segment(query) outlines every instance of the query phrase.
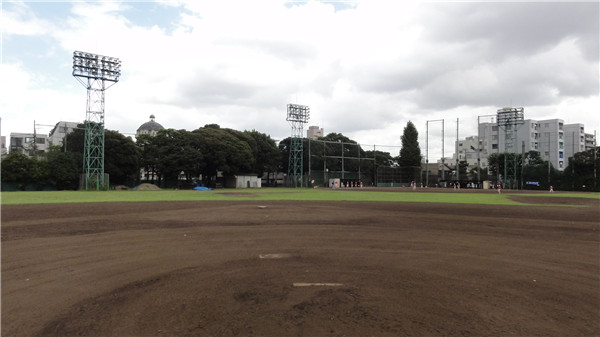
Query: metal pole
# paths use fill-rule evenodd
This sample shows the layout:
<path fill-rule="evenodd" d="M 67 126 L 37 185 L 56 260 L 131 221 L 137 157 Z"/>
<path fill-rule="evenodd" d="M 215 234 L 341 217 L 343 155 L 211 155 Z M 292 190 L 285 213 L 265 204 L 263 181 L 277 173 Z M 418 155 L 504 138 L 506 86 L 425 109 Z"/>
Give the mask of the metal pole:
<path fill-rule="evenodd" d="M 521 165 L 521 190 L 523 190 L 523 178 L 525 159 L 524 155 L 525 149 L 525 141 L 522 141 L 522 148 Z"/>
<path fill-rule="evenodd" d="M 361 161 L 360 163 L 361 148 L 359 144 L 357 144 L 358 154 L 358 179 L 357 183 L 360 183 L 361 177 Z"/>
<path fill-rule="evenodd" d="M 374 159 L 373 162 L 374 166 L 373 171 L 374 169 L 373 184 L 375 186 L 377 186 L 377 175 L 376 168 L 377 170 L 376 159 L 376 146 L 374 143 L 373 158 Z"/>
<path fill-rule="evenodd" d="M 481 152 L 480 145 L 480 118 L 478 115 L 477 124 L 478 133 L 477 136 L 477 174 L 478 188 L 481 181 L 481 177 L 480 173 L 481 169 L 480 164 L 480 150 Z"/>
<path fill-rule="evenodd" d="M 323 145 L 324 149 L 323 154 L 323 162 L 324 166 L 323 171 L 323 183 L 326 184 L 327 187 L 330 187 L 328 181 L 326 181 L 326 145 L 325 141 L 323 141 Z"/>
<path fill-rule="evenodd" d="M 594 192 L 597 186 L 597 170 L 596 157 L 597 149 L 596 134 L 596 130 L 594 130 L 594 144 L 593 149 L 594 167 Z"/>
<path fill-rule="evenodd" d="M 426 187 L 430 186 L 429 185 L 429 171 L 428 148 L 428 125 L 429 121 L 427 121 L 426 124 Z"/>
<path fill-rule="evenodd" d="M 550 159 L 550 143 L 551 145 L 550 136 L 550 132 L 548 132 L 548 183 L 550 186 L 550 164 L 551 166 Z"/>
<path fill-rule="evenodd" d="M 459 139 L 459 118 L 457 118 L 456 127 L 456 142 L 455 146 L 456 150 L 456 176 L 457 184 L 460 179 L 459 168 L 459 145 L 458 147 Z"/>
<path fill-rule="evenodd" d="M 572 177 L 572 190 L 574 190 L 574 182 L 575 178 L 574 171 L 575 157 L 574 159 L 575 153 L 575 132 L 573 132 L 572 135 L 572 155 L 571 159 Z"/>
<path fill-rule="evenodd" d="M 442 181 L 445 181 L 445 162 L 444 155 L 445 157 L 444 150 L 444 120 L 442 120 Z"/>
<path fill-rule="evenodd" d="M 311 139 L 307 137 L 308 143 L 309 156 L 308 157 L 308 180 L 307 185 L 311 184 Z"/>
<path fill-rule="evenodd" d="M 345 172 L 344 163 L 344 144 L 345 143 L 341 142 L 341 149 L 342 165 L 342 179 L 346 178 L 345 177 L 345 175 L 344 170 Z"/>

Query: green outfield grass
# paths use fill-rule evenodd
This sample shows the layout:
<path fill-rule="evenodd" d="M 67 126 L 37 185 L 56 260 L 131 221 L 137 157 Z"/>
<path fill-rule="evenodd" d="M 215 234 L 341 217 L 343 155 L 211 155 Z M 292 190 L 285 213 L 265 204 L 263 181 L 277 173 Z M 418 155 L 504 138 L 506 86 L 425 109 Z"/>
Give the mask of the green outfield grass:
<path fill-rule="evenodd" d="M 112 202 L 140 202 L 163 201 L 215 201 L 248 200 L 262 201 L 275 200 L 325 201 L 360 201 L 383 202 L 419 202 L 469 204 L 522 205 L 524 204 L 509 199 L 510 193 L 497 194 L 488 192 L 476 193 L 465 193 L 441 192 L 431 193 L 403 191 L 372 191 L 313 189 L 265 188 L 261 189 L 240 190 L 226 189 L 210 191 L 175 190 L 141 191 L 78 191 L 2 192 L 1 197 L 1 205 L 34 204 L 63 203 Z M 600 193 L 557 193 L 552 196 L 595 198 L 600 200 Z M 548 196 L 552 194 L 519 194 L 530 196 Z"/>

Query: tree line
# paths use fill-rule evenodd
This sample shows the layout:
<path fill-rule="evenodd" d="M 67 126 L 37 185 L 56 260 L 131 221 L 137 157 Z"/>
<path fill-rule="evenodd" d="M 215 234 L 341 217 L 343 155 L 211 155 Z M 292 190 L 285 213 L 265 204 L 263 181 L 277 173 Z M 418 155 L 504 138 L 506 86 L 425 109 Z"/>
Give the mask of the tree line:
<path fill-rule="evenodd" d="M 180 188 L 183 183 L 202 184 L 215 187 L 219 175 L 252 174 L 261 175 L 288 171 L 291 138 L 285 138 L 277 144 L 269 135 L 255 131 L 239 131 L 210 124 L 192 131 L 169 129 L 160 130 L 156 135 L 137 135 L 136 140 L 111 130 L 105 130 L 105 172 L 109 174 L 110 184 L 132 186 L 144 181 L 152 182 L 162 187 Z M 328 172 L 328 178 L 344 172 L 365 182 L 376 182 L 377 167 L 419 167 L 414 176 L 407 177 L 408 181 L 422 181 L 419 175 L 422 158 L 418 141 L 418 133 L 413 123 L 408 122 L 401 137 L 402 146 L 398 156 L 392 156 L 389 152 L 374 150 L 365 150 L 355 141 L 339 133 L 331 133 L 316 140 L 303 139 L 303 171 L 306 176 L 310 171 L 313 177 Z M 3 189 L 32 190 L 48 189 L 73 190 L 78 188 L 83 165 L 84 128 L 80 127 L 67 135 L 62 146 L 51 146 L 48 152 L 29 156 L 14 151 L 2 159 L 1 172 Z M 576 153 L 563 172 L 554 168 L 535 151 L 517 155 L 517 180 L 524 181 L 539 181 L 539 188 L 547 188 L 552 184 L 556 189 L 571 190 L 597 190 L 595 173 L 600 164 L 600 157 L 596 147 L 596 157 L 593 150 Z M 495 180 L 504 170 L 504 156 L 515 156 L 515 154 L 491 154 L 488 160 L 489 168 L 479 171 L 481 180 Z M 459 162 L 458 181 L 477 181 L 477 167 L 469 170 L 466 162 Z"/>

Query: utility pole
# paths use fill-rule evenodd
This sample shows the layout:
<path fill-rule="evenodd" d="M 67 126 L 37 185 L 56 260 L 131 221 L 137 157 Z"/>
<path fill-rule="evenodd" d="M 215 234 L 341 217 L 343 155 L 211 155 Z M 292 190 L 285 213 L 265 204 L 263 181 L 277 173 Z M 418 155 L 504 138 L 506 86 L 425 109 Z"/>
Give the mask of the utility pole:
<path fill-rule="evenodd" d="M 459 162 L 459 137 L 459 118 L 457 118 L 456 125 L 456 142 L 455 146 L 456 158 L 456 176 L 457 184 L 459 180 L 460 181 Z"/>
<path fill-rule="evenodd" d="M 426 187 L 428 187 L 429 175 L 429 170 L 428 149 L 428 127 L 429 121 L 426 121 Z"/>
<path fill-rule="evenodd" d="M 525 189 L 524 188 L 523 181 L 524 179 L 523 174 L 524 172 L 525 158 L 524 154 L 525 150 L 525 141 L 522 141 L 522 147 L 521 166 L 521 175 L 520 173 L 521 178 L 520 180 L 521 190 Z"/>
<path fill-rule="evenodd" d="M 550 170 L 551 172 L 550 163 L 550 147 L 551 143 L 550 136 L 550 132 L 548 132 L 548 183 L 550 186 Z"/>
<path fill-rule="evenodd" d="M 596 158 L 597 148 L 596 133 L 596 129 L 594 132 L 594 143 L 593 150 L 594 168 L 594 191 L 596 190 L 597 184 L 597 169 Z"/>
<path fill-rule="evenodd" d="M 575 160 L 575 132 L 572 132 L 572 155 L 571 160 L 572 186 L 572 190 L 575 190 L 574 184 L 575 178 L 574 172 Z"/>

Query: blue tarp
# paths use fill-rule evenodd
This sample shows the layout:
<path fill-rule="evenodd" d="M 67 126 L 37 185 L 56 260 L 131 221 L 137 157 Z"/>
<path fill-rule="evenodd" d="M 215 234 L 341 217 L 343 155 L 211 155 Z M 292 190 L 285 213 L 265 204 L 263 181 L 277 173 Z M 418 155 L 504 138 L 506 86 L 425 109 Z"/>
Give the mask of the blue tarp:
<path fill-rule="evenodd" d="M 192 190 L 200 190 L 204 191 L 208 190 L 212 190 L 213 189 L 202 186 L 197 186 Z"/>

